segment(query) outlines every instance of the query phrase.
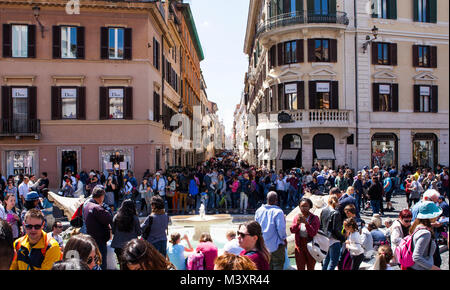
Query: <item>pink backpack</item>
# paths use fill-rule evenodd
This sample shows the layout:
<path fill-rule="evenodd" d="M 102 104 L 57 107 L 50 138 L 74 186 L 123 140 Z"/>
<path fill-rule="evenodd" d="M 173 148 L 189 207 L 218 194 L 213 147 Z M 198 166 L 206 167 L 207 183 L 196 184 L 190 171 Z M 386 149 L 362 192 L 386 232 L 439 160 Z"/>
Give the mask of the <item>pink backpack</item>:
<path fill-rule="evenodd" d="M 395 250 L 395 255 L 399 264 L 404 268 L 408 268 L 414 265 L 415 263 L 413 259 L 413 253 L 414 249 L 412 244 L 413 242 L 413 237 L 416 232 L 422 228 L 415 230 L 412 234 L 407 236 L 403 238 Z M 429 250 L 430 252 L 431 245 L 430 243 Z"/>
<path fill-rule="evenodd" d="M 199 252 L 194 253 L 188 257 L 186 270 L 205 270 L 205 259 L 204 255 L 201 251 L 197 251 Z"/>

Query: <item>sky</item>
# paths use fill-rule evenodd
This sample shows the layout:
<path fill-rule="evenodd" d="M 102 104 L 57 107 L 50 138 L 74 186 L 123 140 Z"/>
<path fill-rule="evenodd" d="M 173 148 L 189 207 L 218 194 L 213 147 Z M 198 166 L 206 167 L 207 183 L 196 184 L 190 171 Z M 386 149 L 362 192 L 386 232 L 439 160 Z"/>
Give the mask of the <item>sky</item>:
<path fill-rule="evenodd" d="M 244 77 L 248 67 L 248 58 L 243 51 L 249 5 L 249 0 L 185 0 L 185 3 L 190 3 L 199 38 L 201 43 L 205 58 L 200 64 L 206 82 L 208 99 L 213 102 L 217 103 L 219 120 L 223 120 L 226 129 L 226 134 L 230 135 L 232 131 L 233 119 L 233 115 L 236 105 L 240 103 L 241 94 L 244 88 Z"/>

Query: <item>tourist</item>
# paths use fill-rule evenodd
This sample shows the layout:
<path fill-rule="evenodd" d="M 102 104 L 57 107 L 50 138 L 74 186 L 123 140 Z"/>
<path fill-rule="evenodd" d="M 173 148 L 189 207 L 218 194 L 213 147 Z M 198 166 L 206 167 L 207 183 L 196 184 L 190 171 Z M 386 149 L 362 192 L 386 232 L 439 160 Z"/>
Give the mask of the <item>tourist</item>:
<path fill-rule="evenodd" d="M 166 189 L 165 193 L 166 193 L 165 197 L 168 207 L 166 208 L 173 210 L 175 209 L 173 201 L 174 195 L 175 197 L 176 185 L 176 179 L 175 181 L 172 175 L 168 175 L 167 178 Z"/>
<path fill-rule="evenodd" d="M 57 241 L 49 236 L 43 231 L 44 225 L 44 217 L 41 211 L 37 209 L 31 209 L 24 215 L 24 226 L 26 235 L 18 239 L 14 243 L 14 247 L 16 254 L 10 268 L 12 270 L 50 270 L 55 262 L 61 259 L 61 253 L 59 245 Z"/>
<path fill-rule="evenodd" d="M 72 184 L 72 180 L 71 179 L 67 177 L 65 180 L 65 182 L 64 186 L 61 191 L 61 195 L 65 197 L 74 197 L 74 192 L 75 192 L 74 188 Z"/>
<path fill-rule="evenodd" d="M 120 260 L 121 255 L 123 246 L 129 241 L 133 239 L 138 238 L 141 234 L 140 222 L 136 212 L 135 204 L 132 200 L 128 199 L 124 200 L 116 215 L 114 216 L 112 224 L 112 230 L 113 238 L 111 243 L 111 247 L 113 248 L 118 260 Z"/>
<path fill-rule="evenodd" d="M 285 249 L 287 245 L 286 224 L 284 213 L 279 206 L 277 206 L 278 199 L 277 192 L 272 191 L 267 194 L 267 204 L 260 207 L 255 214 L 255 221 L 259 223 L 262 229 L 262 233 L 264 238 L 265 244 L 270 253 L 270 270 L 282 270 L 285 260 Z"/>
<path fill-rule="evenodd" d="M 322 270 L 334 270 L 338 264 L 339 260 L 342 243 L 346 240 L 342 233 L 343 222 L 342 220 L 343 218 L 337 209 L 339 205 L 338 198 L 336 194 L 331 194 L 328 200 L 328 206 L 321 211 L 320 220 L 320 230 L 324 233 L 329 237 L 329 247 L 328 252 L 323 262 L 322 266 Z"/>
<path fill-rule="evenodd" d="M 397 246 L 400 244 L 401 240 L 409 234 L 409 230 L 411 225 L 412 218 L 412 214 L 410 210 L 406 209 L 405 209 L 400 212 L 397 220 L 392 223 L 390 234 L 390 239 L 392 250 L 394 253 L 395 251 Z"/>
<path fill-rule="evenodd" d="M 287 195 L 285 189 L 286 191 L 286 184 L 283 173 L 279 174 L 275 182 L 276 186 L 276 191 L 278 196 L 279 204 L 279 205 L 281 209 L 285 209 L 287 203 L 287 199 L 286 197 Z"/>
<path fill-rule="evenodd" d="M 435 203 L 438 203 L 440 194 L 439 192 L 433 189 L 429 189 L 429 190 L 424 191 L 422 199 L 411 208 L 412 216 L 412 222 L 414 222 L 419 212 L 419 210 L 424 202 L 431 201 Z"/>
<path fill-rule="evenodd" d="M 124 246 L 121 260 L 120 269 L 123 270 L 174 270 L 175 266 L 171 263 L 151 244 L 145 240 L 139 239 L 133 239 Z"/>
<path fill-rule="evenodd" d="M 236 237 L 236 231 L 234 230 L 228 230 L 226 234 L 226 238 L 228 242 L 225 244 L 223 249 L 225 253 L 236 254 L 234 255 L 238 255 L 244 250 L 239 246 L 239 242 L 237 238 Z"/>
<path fill-rule="evenodd" d="M 213 270 L 214 268 L 214 261 L 217 257 L 218 255 L 218 251 L 217 247 L 213 244 L 213 241 L 209 233 L 202 233 L 199 240 L 199 244 L 198 244 L 196 249 L 195 252 L 199 252 L 200 251 L 203 253 L 205 261 L 205 270 Z"/>
<path fill-rule="evenodd" d="M 354 196 L 356 200 L 356 206 L 357 212 L 360 212 L 361 210 L 361 204 L 363 200 L 364 192 L 363 178 L 362 175 L 361 171 L 357 171 L 357 176 L 352 185 L 352 186 L 354 189 L 355 194 Z"/>
<path fill-rule="evenodd" d="M 442 213 L 442 209 L 437 206 L 434 202 L 428 201 L 423 201 L 419 207 L 417 217 L 409 231 L 412 236 L 413 252 L 412 258 L 413 256 L 414 265 L 406 269 L 409 270 L 440 270 L 440 268 L 435 265 L 433 257 L 435 251 L 439 251 L 439 248 L 433 238 L 433 229 L 432 225 Z"/>
<path fill-rule="evenodd" d="M 231 207 L 231 200 L 229 196 L 226 192 L 226 182 L 223 174 L 219 174 L 218 177 L 218 181 L 216 185 L 216 191 L 215 191 L 217 198 L 217 203 L 219 208 L 220 205 L 220 207 L 224 206 L 225 208 L 225 212 L 228 213 L 228 208 L 229 204 Z M 218 213 L 217 210 L 216 213 Z"/>
<path fill-rule="evenodd" d="M 54 224 L 56 219 L 53 215 L 53 204 L 49 199 L 48 195 L 49 189 L 45 188 L 41 190 L 42 200 L 42 212 L 44 216 L 46 223 L 46 231 L 51 231 L 50 227 Z"/>
<path fill-rule="evenodd" d="M 240 183 L 237 177 L 238 176 L 233 176 L 231 182 L 231 187 L 230 185 L 231 190 L 231 194 L 234 208 L 238 208 L 239 205 L 240 193 L 239 191 Z"/>
<path fill-rule="evenodd" d="M 186 270 L 186 259 L 184 253 L 187 252 L 191 252 L 194 250 L 190 243 L 188 236 L 185 234 L 182 238 L 179 233 L 173 233 L 172 235 L 171 233 L 170 241 L 171 245 L 168 246 L 167 251 L 167 255 L 171 263 L 175 266 L 177 270 Z M 186 247 L 180 244 L 180 243 L 183 238 L 187 243 L 188 247 Z"/>
<path fill-rule="evenodd" d="M 62 237 L 60 236 L 63 230 L 63 226 L 61 222 L 59 221 L 55 221 L 52 225 L 52 231 L 48 233 L 48 236 L 54 238 L 58 243 L 60 247 L 61 251 L 64 251 L 64 243 Z"/>
<path fill-rule="evenodd" d="M 345 216 L 345 212 L 344 211 L 346 206 L 348 205 L 352 205 L 356 208 L 357 203 L 355 197 L 353 196 L 355 191 L 354 192 L 354 187 L 350 186 L 349 186 L 344 194 L 337 193 L 337 194 L 339 198 L 339 205 L 338 209 L 341 215 L 341 216 Z M 356 217 L 359 218 L 359 214 L 360 213 L 356 212 Z"/>
<path fill-rule="evenodd" d="M 178 208 L 182 214 L 186 214 L 187 206 L 187 198 L 189 191 L 189 180 L 188 171 L 184 170 L 179 179 L 179 189 Z"/>
<path fill-rule="evenodd" d="M 270 270 L 270 253 L 265 245 L 264 239 L 262 235 L 262 231 L 261 227 L 257 221 L 251 221 L 244 224 L 241 224 L 237 233 L 238 234 L 239 246 L 244 249 L 240 255 L 246 256 L 256 264 L 258 270 Z"/>
<path fill-rule="evenodd" d="M 98 179 L 98 177 L 94 172 L 90 172 L 89 177 L 89 183 L 87 184 L 86 185 L 85 197 L 91 196 L 95 187 L 98 185 L 102 185 L 101 184 Z"/>
<path fill-rule="evenodd" d="M 13 231 L 10 225 L 7 221 L 0 218 L 0 255 L 1 259 L 0 260 L 0 270 L 9 270 L 11 266 L 15 253 L 13 244 L 14 242 Z"/>
<path fill-rule="evenodd" d="M 74 270 L 90 270 L 89 266 L 83 261 L 79 259 L 73 258 L 74 259 L 63 260 L 55 262 L 51 270 L 61 271 Z"/>
<path fill-rule="evenodd" d="M 189 209 L 192 213 L 197 214 L 199 213 L 200 202 L 199 185 L 199 181 L 197 177 L 193 174 L 191 173 L 189 176 L 189 185 L 188 189 L 189 193 L 188 197 L 189 203 L 187 200 L 188 206 L 189 204 Z"/>
<path fill-rule="evenodd" d="M 25 197 L 24 208 L 20 216 L 21 220 L 24 221 L 25 219 L 25 214 L 31 209 L 37 209 L 40 211 L 41 211 L 43 207 L 42 206 L 41 201 L 37 192 L 33 191 L 29 192 L 25 195 Z M 45 221 L 45 217 L 44 215 L 44 219 Z"/>
<path fill-rule="evenodd" d="M 96 242 L 90 235 L 82 234 L 76 234 L 71 237 L 68 241 L 65 247 L 63 254 L 63 260 L 67 260 L 75 258 L 79 259 L 88 265 L 89 270 L 96 270 L 107 269 L 101 267 L 102 263 L 105 258 L 101 253 Z"/>
<path fill-rule="evenodd" d="M 0 219 L 5 221 L 10 225 L 12 229 L 12 233 L 14 240 L 18 238 L 19 238 L 21 232 L 21 227 L 22 223 L 20 218 L 16 211 L 15 204 L 16 204 L 15 195 L 11 194 L 12 193 L 7 193 L 4 199 L 3 204 L 4 205 L 0 205 Z"/>
<path fill-rule="evenodd" d="M 395 188 L 394 183 L 394 182 L 390 176 L 389 172 L 385 171 L 384 174 L 383 185 L 384 193 L 387 205 L 386 210 L 391 211 L 395 210 L 394 209 L 391 202 L 392 194 Z"/>
<path fill-rule="evenodd" d="M 96 186 L 92 192 L 92 197 L 83 207 L 83 216 L 84 222 L 86 226 L 86 233 L 92 237 L 95 241 L 97 245 L 102 256 L 102 261 L 101 268 L 106 271 L 107 263 L 107 243 L 111 238 L 111 227 L 113 219 L 112 215 L 103 205 L 104 200 L 105 196 L 105 190 L 101 186 Z"/>
<path fill-rule="evenodd" d="M 361 245 L 361 239 L 356 221 L 354 218 L 348 218 L 343 222 L 345 233 L 347 239 L 345 242 L 345 248 L 349 251 L 351 258 L 352 263 L 351 270 L 358 270 L 364 258 L 364 250 Z"/>
<path fill-rule="evenodd" d="M 310 242 L 317 233 L 320 227 L 320 221 L 318 217 L 310 212 L 313 206 L 313 204 L 311 200 L 307 198 L 302 198 L 299 203 L 300 210 L 299 214 L 295 216 L 292 224 L 290 228 L 290 232 L 295 234 L 295 255 L 297 270 L 314 270 L 316 260 L 312 257 L 307 248 L 307 243 Z"/>
<path fill-rule="evenodd" d="M 250 182 L 248 173 L 243 173 L 243 177 L 240 181 L 240 188 L 239 186 L 240 194 L 240 213 L 242 214 L 246 214 L 247 212 L 249 195 L 251 194 L 251 180 Z"/>
<path fill-rule="evenodd" d="M 249 258 L 247 256 L 243 256 L 237 255 L 230 253 L 224 253 L 224 254 L 218 257 L 215 262 L 214 269 L 215 270 L 229 270 L 227 271 L 234 270 L 257 270 L 256 264 Z"/>
<path fill-rule="evenodd" d="M 109 207 L 113 207 L 115 208 L 116 203 L 115 199 L 114 192 L 116 189 L 116 185 L 113 176 L 109 176 L 107 179 L 105 186 L 105 202 Z"/>
<path fill-rule="evenodd" d="M 22 206 L 21 198 L 19 196 L 17 187 L 14 186 L 14 183 L 12 179 L 8 179 L 6 188 L 4 190 L 2 200 L 4 200 L 5 199 L 7 194 L 12 194 L 15 198 L 15 207 L 18 209 L 16 210 L 21 210 Z"/>
<path fill-rule="evenodd" d="M 382 209 L 382 196 L 383 188 L 380 182 L 379 181 L 378 177 L 374 176 L 372 178 L 372 183 L 369 188 L 367 194 L 370 201 L 370 204 L 372 208 L 372 213 L 375 214 L 379 214 Z"/>
<path fill-rule="evenodd" d="M 363 261 L 370 261 L 372 258 L 374 253 L 373 242 L 373 238 L 367 226 L 362 226 L 361 224 L 361 245 L 364 250 L 364 257 Z"/>
<path fill-rule="evenodd" d="M 149 215 L 141 225 L 141 230 L 143 234 L 143 238 L 153 245 L 164 257 L 166 256 L 167 246 L 167 233 L 169 221 L 169 217 L 165 212 L 165 203 L 163 197 L 156 195 L 152 197 L 151 202 L 152 213 Z M 162 178 L 159 180 L 163 180 Z"/>
<path fill-rule="evenodd" d="M 77 174 L 75 175 L 76 183 L 76 191 L 74 192 L 74 196 L 75 198 L 79 198 L 84 196 L 84 191 L 85 187 L 83 183 L 79 174 Z"/>
<path fill-rule="evenodd" d="M 377 251 L 378 247 L 387 243 L 387 239 L 385 235 L 379 228 L 381 225 L 381 223 L 378 223 L 376 220 L 372 219 L 372 220 L 367 226 L 367 228 L 371 235 L 373 240 L 373 247 L 374 251 Z"/>
<path fill-rule="evenodd" d="M 148 179 L 144 178 L 139 186 L 138 190 L 140 194 L 140 198 L 141 208 L 140 207 L 141 216 L 145 214 L 149 214 L 149 213 L 151 206 L 151 201 L 152 193 L 153 191 L 151 187 L 148 183 Z M 144 209 L 145 207 L 145 211 L 144 213 Z"/>
<path fill-rule="evenodd" d="M 18 189 L 19 197 L 21 200 L 22 204 L 25 204 L 25 200 L 26 196 L 30 191 L 28 185 L 29 181 L 29 177 L 26 175 L 24 176 L 23 177 L 23 181 L 19 186 L 18 184 Z"/>
<path fill-rule="evenodd" d="M 371 270 L 393 270 L 392 265 L 391 267 L 390 262 L 394 257 L 393 251 L 389 245 L 383 245 L 378 248 L 378 249 L 375 262 L 373 266 L 368 269 Z"/>

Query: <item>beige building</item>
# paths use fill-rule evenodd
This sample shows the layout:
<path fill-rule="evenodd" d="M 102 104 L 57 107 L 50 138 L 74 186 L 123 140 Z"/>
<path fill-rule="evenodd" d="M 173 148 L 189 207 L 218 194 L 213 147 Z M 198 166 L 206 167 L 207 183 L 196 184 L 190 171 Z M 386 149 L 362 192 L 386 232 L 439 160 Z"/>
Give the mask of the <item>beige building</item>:
<path fill-rule="evenodd" d="M 438 1 L 439 7 L 434 6 L 436 1 L 426 1 L 425 6 L 431 9 L 422 8 L 423 0 L 403 1 L 386 0 L 374 1 L 315 0 L 277 1 L 251 0 L 244 49 L 250 60 L 246 84 L 249 113 L 256 116 L 258 149 L 252 152 L 260 165 L 264 164 L 278 169 L 304 166 L 307 170 L 316 162 L 333 167 L 346 164 L 353 168 L 360 168 L 366 165 L 399 166 L 409 163 L 435 167 L 437 163 L 448 164 L 448 83 L 443 80 L 448 73 L 448 1 Z M 373 40 L 372 29 L 375 24 L 378 29 L 377 38 Z M 271 157 L 267 156 L 268 147 L 277 153 Z"/>
<path fill-rule="evenodd" d="M 185 104 L 182 92 L 181 76 L 185 69 L 181 64 L 186 56 L 182 53 L 183 39 L 179 30 L 181 14 L 173 1 L 138 2 L 118 1 L 81 1 L 80 14 L 67 14 L 65 8 L 67 1 L 60 0 L 44 1 L 5 1 L 0 1 L 0 37 L 2 41 L 0 63 L 1 100 L 0 153 L 0 171 L 6 176 L 20 173 L 37 174 L 48 172 L 52 188 L 57 187 L 66 168 L 78 172 L 82 170 L 98 169 L 105 172 L 110 169 L 132 170 L 139 179 L 147 169 L 153 171 L 175 165 L 192 165 L 193 159 L 184 158 L 186 152 L 175 152 L 170 145 L 171 132 L 170 117 L 179 112 L 180 103 Z"/>

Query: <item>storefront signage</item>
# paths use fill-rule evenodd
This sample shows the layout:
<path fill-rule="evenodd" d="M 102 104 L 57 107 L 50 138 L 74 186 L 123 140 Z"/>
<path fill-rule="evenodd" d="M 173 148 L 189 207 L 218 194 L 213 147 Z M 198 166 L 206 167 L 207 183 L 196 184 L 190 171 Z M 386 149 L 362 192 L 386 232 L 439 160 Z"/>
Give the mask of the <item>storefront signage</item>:
<path fill-rule="evenodd" d="M 379 94 L 388 94 L 389 96 L 390 92 L 390 86 L 388 85 L 380 85 L 379 88 Z"/>
<path fill-rule="evenodd" d="M 76 89 L 61 89 L 61 98 L 76 98 Z"/>
<path fill-rule="evenodd" d="M 109 97 L 112 98 L 123 98 L 124 93 L 123 89 L 110 89 L 109 92 Z"/>
<path fill-rule="evenodd" d="M 330 86 L 329 88 L 330 84 L 328 83 L 316 83 L 316 92 L 329 92 L 330 90 Z"/>
<path fill-rule="evenodd" d="M 12 97 L 15 98 L 27 98 L 28 94 L 28 89 L 26 88 L 13 88 L 12 91 Z"/>
<path fill-rule="evenodd" d="M 297 84 L 295 83 L 293 84 L 286 84 L 285 87 L 285 94 L 292 94 L 297 93 Z"/>
<path fill-rule="evenodd" d="M 430 87 L 425 86 L 421 86 L 420 89 L 420 95 L 423 96 L 430 96 Z"/>

